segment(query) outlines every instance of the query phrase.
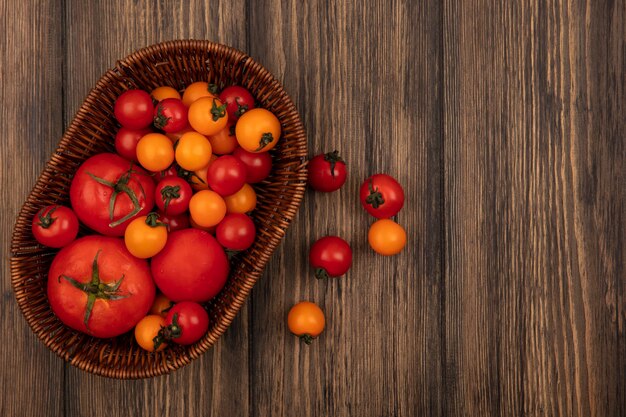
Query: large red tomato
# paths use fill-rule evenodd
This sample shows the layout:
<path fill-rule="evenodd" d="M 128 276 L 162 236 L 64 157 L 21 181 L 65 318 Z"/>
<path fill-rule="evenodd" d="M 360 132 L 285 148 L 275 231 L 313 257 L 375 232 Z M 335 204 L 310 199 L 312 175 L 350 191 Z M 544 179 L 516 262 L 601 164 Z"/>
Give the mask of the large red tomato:
<path fill-rule="evenodd" d="M 79 220 L 98 233 L 109 236 L 122 236 L 128 223 L 137 217 L 147 215 L 152 209 L 154 205 L 154 192 L 155 186 L 151 177 L 140 167 L 115 154 L 109 153 L 100 153 L 86 160 L 78 169 L 70 187 L 70 198 L 72 206 Z"/>
<path fill-rule="evenodd" d="M 155 289 L 147 262 L 134 257 L 127 250 L 122 239 L 92 235 L 79 239 L 62 249 L 55 257 L 49 270 L 47 290 L 50 304 L 53 311 L 63 323 L 76 330 L 101 338 L 115 337 L 132 329 L 149 311 L 155 296 Z"/>
<path fill-rule="evenodd" d="M 154 280 L 157 286 L 166 297 L 175 302 L 186 301 L 204 302 L 214 297 L 223 287 L 228 276 L 229 268 L 228 258 L 224 250 L 213 236 L 204 231 L 196 229 L 184 229 L 170 234 L 165 247 L 157 255 L 152 258 L 151 267 Z"/>

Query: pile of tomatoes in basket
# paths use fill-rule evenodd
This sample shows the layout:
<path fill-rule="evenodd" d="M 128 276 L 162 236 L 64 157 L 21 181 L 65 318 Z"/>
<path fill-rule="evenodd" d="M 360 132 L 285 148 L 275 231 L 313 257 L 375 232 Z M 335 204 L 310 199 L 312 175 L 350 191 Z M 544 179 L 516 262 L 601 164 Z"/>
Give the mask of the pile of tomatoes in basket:
<path fill-rule="evenodd" d="M 74 175 L 70 188 L 71 208 L 59 205 L 45 207 L 34 216 L 32 226 L 34 236 L 41 244 L 61 249 L 54 258 L 49 272 L 47 292 L 52 311 L 69 327 L 96 337 L 115 337 L 133 329 L 139 346 L 149 351 L 162 350 L 170 343 L 189 344 L 197 342 L 209 329 L 209 315 L 200 304 L 216 296 L 225 285 L 229 272 L 229 254 L 250 248 L 256 237 L 255 225 L 248 214 L 255 209 L 257 200 L 252 184 L 262 181 L 271 173 L 272 159 L 268 151 L 276 145 L 281 135 L 281 124 L 273 113 L 257 106 L 251 93 L 241 86 L 228 86 L 220 92 L 206 82 L 197 82 L 187 86 L 182 95 L 172 87 L 162 86 L 151 91 L 129 90 L 119 95 L 114 106 L 114 115 L 121 126 L 115 137 L 115 153 L 99 153 L 84 161 Z M 94 232 L 76 240 L 80 222 Z"/>

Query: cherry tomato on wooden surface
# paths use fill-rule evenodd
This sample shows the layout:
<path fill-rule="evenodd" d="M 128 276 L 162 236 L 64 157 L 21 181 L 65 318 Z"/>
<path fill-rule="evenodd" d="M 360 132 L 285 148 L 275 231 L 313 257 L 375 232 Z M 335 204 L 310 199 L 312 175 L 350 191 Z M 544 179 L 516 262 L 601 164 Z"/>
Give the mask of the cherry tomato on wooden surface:
<path fill-rule="evenodd" d="M 265 152 L 271 150 L 278 142 L 281 132 L 281 128 L 279 120 L 274 114 L 267 110 L 262 108 L 255 108 L 244 113 L 237 122 L 235 131 L 237 140 L 241 147 L 250 152 Z"/>
<path fill-rule="evenodd" d="M 175 88 L 168 86 L 161 86 L 154 89 L 150 94 L 156 101 L 161 101 L 165 99 L 170 98 L 181 99 L 181 95 Z"/>
<path fill-rule="evenodd" d="M 154 183 L 152 177 L 141 168 L 115 154 L 109 153 L 101 153 L 87 159 L 78 169 L 72 181 L 70 188 L 70 200 L 75 213 L 81 222 L 98 233 L 111 236 L 122 236 L 128 223 L 138 216 L 147 215 L 154 206 Z"/>
<path fill-rule="evenodd" d="M 148 314 L 159 315 L 165 318 L 170 309 L 174 306 L 174 303 L 163 294 L 162 293 L 158 293 L 155 298 L 153 303 Z"/>
<path fill-rule="evenodd" d="M 121 127 L 118 131 L 115 138 L 115 147 L 118 154 L 129 161 L 138 162 L 136 149 L 139 141 L 142 137 L 153 132 L 149 129 L 133 130 L 123 127 Z"/>
<path fill-rule="evenodd" d="M 360 189 L 360 200 L 362 205 L 368 213 L 377 218 L 388 218 L 397 214 L 403 206 L 405 198 L 403 189 L 399 183 L 392 177 L 386 174 L 376 174 L 365 180 Z"/>
<path fill-rule="evenodd" d="M 167 133 L 172 133 L 180 131 L 188 126 L 188 109 L 179 98 L 166 98 L 157 104 L 154 110 L 154 116 L 153 123 L 156 128 L 164 131 Z"/>
<path fill-rule="evenodd" d="M 380 219 L 373 223 L 370 227 L 368 234 L 368 242 L 374 251 L 382 255 L 394 255 L 400 252 L 406 244 L 407 238 L 404 228 L 395 222 L 389 219 Z"/>
<path fill-rule="evenodd" d="M 222 221 L 217 225 L 216 232 L 216 237 L 219 243 L 228 250 L 241 251 L 248 249 L 254 242 L 256 234 L 256 229 L 254 223 L 250 217 L 244 214 L 236 213 L 232 213 L 226 215 Z"/>
<path fill-rule="evenodd" d="M 226 214 L 227 208 L 224 199 L 217 193 L 211 190 L 202 190 L 194 194 L 190 200 L 189 209 L 192 220 L 200 226 L 203 227 L 210 227 L 215 226 L 223 219 Z"/>
<path fill-rule="evenodd" d="M 126 91 L 119 96 L 114 105 L 114 113 L 116 118 L 122 126 L 126 127 L 133 130 L 138 130 L 148 128 L 152 123 L 154 107 L 151 96 L 146 91 L 134 89 Z"/>
<path fill-rule="evenodd" d="M 156 314 L 152 314 L 146 316 L 139 321 L 134 330 L 135 339 L 139 345 L 141 347 L 145 350 L 151 352 L 157 351 L 158 352 L 164 350 L 168 343 L 160 336 L 160 332 L 166 327 L 166 322 L 165 317 Z"/>
<path fill-rule="evenodd" d="M 199 99 L 203 97 L 217 98 L 217 92 L 215 86 L 210 86 L 207 82 L 199 81 L 191 84 L 184 90 L 182 100 L 184 104 L 188 107 L 190 107 L 192 103 Z"/>
<path fill-rule="evenodd" d="M 241 161 L 246 166 L 246 183 L 257 183 L 267 178 L 271 172 L 272 164 L 272 158 L 268 152 L 253 153 L 249 152 L 239 146 L 233 151 L 232 155 Z"/>
<path fill-rule="evenodd" d="M 295 335 L 299 337 L 307 344 L 311 344 L 314 338 L 318 337 L 324 329 L 325 325 L 325 319 L 323 311 L 314 303 L 306 301 L 302 301 L 293 306 L 288 313 L 288 326 L 290 331 Z"/>
<path fill-rule="evenodd" d="M 194 132 L 189 132 L 180 137 L 177 143 L 175 154 L 177 164 L 184 169 L 190 171 L 194 171 L 202 168 L 208 165 L 212 155 L 212 147 L 208 139 L 200 133 Z"/>
<path fill-rule="evenodd" d="M 209 327 L 209 317 L 207 312 L 200 304 L 190 301 L 184 301 L 176 304 L 169 311 L 166 317 L 166 323 L 167 327 L 164 333 L 165 337 L 178 344 L 185 345 L 190 345 L 200 340 L 206 333 Z"/>
<path fill-rule="evenodd" d="M 170 233 L 178 230 L 182 230 L 190 227 L 190 219 L 188 214 L 184 213 L 177 215 L 173 216 L 167 215 L 160 211 L 158 213 L 160 221 L 166 224 Z"/>
<path fill-rule="evenodd" d="M 126 247 L 130 253 L 138 258 L 144 259 L 152 257 L 162 250 L 167 241 L 167 225 L 159 220 L 157 213 L 151 213 L 147 216 L 142 216 L 135 219 L 129 224 L 125 231 L 124 239 Z"/>
<path fill-rule="evenodd" d="M 151 172 L 157 172 L 168 169 L 174 160 L 174 149 L 171 140 L 165 135 L 158 133 L 149 133 L 141 138 L 137 145 L 137 158 L 142 167 Z"/>
<path fill-rule="evenodd" d="M 310 264 L 315 270 L 315 274 L 316 278 L 338 277 L 344 275 L 350 268 L 352 264 L 352 251 L 350 246 L 346 241 L 339 237 L 333 236 L 327 236 L 318 240 L 311 246 L 309 254 L 309 260 Z"/>
<path fill-rule="evenodd" d="M 242 188 L 234 194 L 224 197 L 224 200 L 228 213 L 247 213 L 255 209 L 257 202 L 257 197 L 254 188 L 248 184 L 244 184 Z"/>
<path fill-rule="evenodd" d="M 157 185 L 155 191 L 155 199 L 157 207 L 166 214 L 174 216 L 181 214 L 187 211 L 189 206 L 189 202 L 193 194 L 193 190 L 187 181 L 177 176 L 168 176 L 160 181 Z"/>
<path fill-rule="evenodd" d="M 311 187 L 317 191 L 328 192 L 336 191 L 345 183 L 347 176 L 346 164 L 336 151 L 318 155 L 309 161 L 308 168 L 308 182 Z"/>
<path fill-rule="evenodd" d="M 224 155 L 212 162 L 207 172 L 207 183 L 210 189 L 216 192 L 222 196 L 232 195 L 241 189 L 245 183 L 246 177 L 246 169 L 244 164 L 237 158 L 231 155 Z"/>
<path fill-rule="evenodd" d="M 52 310 L 64 324 L 74 329 L 97 337 L 106 338 L 118 336 L 132 329 L 149 310 L 155 297 L 155 288 L 147 261 L 139 259 L 130 254 L 125 247 L 122 239 L 95 235 L 90 235 L 76 240 L 64 248 L 55 257 L 48 273 L 47 293 Z"/>
<path fill-rule="evenodd" d="M 151 265 L 154 281 L 163 294 L 174 302 L 187 301 L 205 302 L 217 295 L 226 282 L 229 270 L 229 262 L 226 254 L 215 238 L 205 231 L 194 229 L 186 229 L 169 234 L 165 248 L 152 259 Z"/>
<path fill-rule="evenodd" d="M 232 153 L 238 146 L 234 131 L 234 125 L 230 121 L 226 127 L 215 134 L 208 137 L 211 144 L 213 153 L 219 155 L 223 155 Z"/>
<path fill-rule="evenodd" d="M 60 248 L 65 246 L 74 241 L 77 235 L 79 227 L 78 219 L 76 215 L 70 208 L 60 205 L 51 205 L 41 209 L 33 218 L 31 227 L 33 235 L 37 241 L 43 245 L 54 248 Z"/>
<path fill-rule="evenodd" d="M 243 87 L 239 86 L 228 86 L 219 95 L 220 100 L 227 105 L 226 109 L 228 114 L 229 120 L 235 121 L 241 117 L 245 112 L 254 108 L 255 106 L 255 102 L 251 93 Z"/>
<path fill-rule="evenodd" d="M 188 115 L 189 123 L 193 129 L 202 134 L 208 136 L 214 135 L 227 126 L 228 120 L 226 112 L 226 106 L 219 99 L 208 97 L 204 97 L 197 100 L 191 104 Z"/>

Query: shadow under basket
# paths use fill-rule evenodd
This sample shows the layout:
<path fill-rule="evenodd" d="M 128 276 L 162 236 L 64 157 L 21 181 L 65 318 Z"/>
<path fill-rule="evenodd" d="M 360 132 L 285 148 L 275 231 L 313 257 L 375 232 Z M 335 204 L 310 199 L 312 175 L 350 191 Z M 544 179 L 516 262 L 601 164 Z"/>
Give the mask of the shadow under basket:
<path fill-rule="evenodd" d="M 296 213 L 305 191 L 307 174 L 306 169 L 307 142 L 302 123 L 294 104 L 277 80 L 264 68 L 241 51 L 205 40 L 178 40 L 146 47 L 117 62 L 116 66 L 101 77 L 84 101 L 20 211 L 12 237 L 11 272 L 12 284 L 18 304 L 32 330 L 51 350 L 73 365 L 83 370 L 107 377 L 124 379 L 152 377 L 168 373 L 187 364 L 208 350 L 226 330 L 242 306 Z M 189 346 L 172 346 L 159 353 L 147 353 L 137 345 L 131 332 L 113 339 L 99 339 L 75 331 L 64 325 L 52 312 L 46 294 L 47 273 L 56 251 L 38 244 L 31 233 L 31 219 L 44 206 L 52 204 L 69 205 L 69 190 L 72 177 L 82 162 L 96 153 L 114 151 L 114 136 L 119 127 L 112 112 L 115 100 L 125 90 L 136 88 L 148 91 L 164 84 L 181 90 L 194 81 L 207 81 L 218 85 L 220 89 L 230 85 L 240 85 L 250 90 L 261 106 L 273 112 L 282 124 L 282 137 L 272 152 L 273 168 L 269 178 L 254 186 L 259 200 L 253 217 L 257 230 L 257 238 L 253 246 L 233 259 L 229 279 L 220 294 L 205 305 L 210 315 L 210 327 L 207 334 L 196 344 Z"/>

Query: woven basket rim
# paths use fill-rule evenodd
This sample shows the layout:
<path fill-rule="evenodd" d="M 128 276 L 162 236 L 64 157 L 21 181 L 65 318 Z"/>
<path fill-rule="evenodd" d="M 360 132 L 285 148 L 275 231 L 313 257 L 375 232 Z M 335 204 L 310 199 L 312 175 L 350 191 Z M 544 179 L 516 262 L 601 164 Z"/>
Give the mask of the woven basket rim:
<path fill-rule="evenodd" d="M 285 226 L 277 229 L 265 249 L 268 259 L 282 240 L 288 225 L 294 217 L 304 196 L 306 181 L 306 137 L 302 121 L 293 101 L 275 77 L 264 67 L 245 53 L 233 47 L 207 40 L 187 39 L 189 40 L 171 40 L 144 47 L 117 61 L 115 67 L 108 69 L 98 80 L 81 104 L 27 197 L 17 216 L 12 236 L 11 255 L 11 278 L 12 288 L 20 309 L 31 329 L 46 346 L 66 361 L 82 370 L 102 376 L 121 379 L 135 379 L 163 375 L 186 365 L 206 352 L 228 328 L 246 300 L 252 288 L 265 268 L 265 264 L 245 277 L 245 282 L 232 303 L 228 304 L 213 331 L 208 333 L 200 342 L 189 349 L 173 363 L 168 363 L 164 356 L 161 364 L 155 368 L 127 371 L 78 360 L 65 350 L 38 328 L 38 317 L 29 310 L 28 298 L 22 295 L 23 290 L 19 286 L 24 277 L 17 270 L 17 264 L 32 256 L 31 252 L 20 247 L 19 231 L 29 226 L 33 216 L 28 213 L 28 207 L 37 203 L 33 196 L 38 187 L 42 187 L 55 170 L 50 166 L 51 162 L 65 153 L 80 125 L 88 115 L 88 111 L 91 105 L 102 93 L 108 82 L 118 77 L 124 68 L 140 61 L 142 57 L 153 55 L 160 51 L 191 47 L 210 51 L 223 50 L 250 64 L 257 75 L 266 79 L 285 102 L 290 121 L 295 123 L 295 134 L 299 142 L 298 155 L 300 162 L 297 168 L 298 178 L 293 194 L 280 214 Z"/>

